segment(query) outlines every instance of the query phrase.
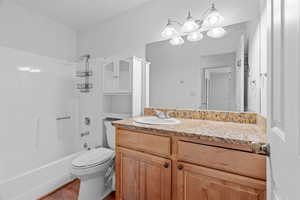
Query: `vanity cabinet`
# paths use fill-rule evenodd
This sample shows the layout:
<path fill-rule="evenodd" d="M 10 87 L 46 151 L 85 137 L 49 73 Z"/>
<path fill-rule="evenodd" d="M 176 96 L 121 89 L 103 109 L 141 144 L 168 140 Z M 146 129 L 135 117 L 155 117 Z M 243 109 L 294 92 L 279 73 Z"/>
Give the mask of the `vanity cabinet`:
<path fill-rule="evenodd" d="M 266 200 L 266 160 L 265 156 L 226 147 L 210 142 L 204 142 L 200 140 L 187 137 L 180 137 L 166 133 L 166 134 L 148 131 L 131 130 L 124 128 L 116 128 L 116 200 L 165 200 L 169 199 L 178 200 Z"/>
<path fill-rule="evenodd" d="M 117 190 L 116 199 L 129 200 L 171 200 L 171 160 L 154 156 L 136 151 L 131 150 L 123 148 L 118 148 L 117 151 L 117 160 L 116 158 L 117 168 L 116 167 L 118 179 L 117 184 Z"/>
<path fill-rule="evenodd" d="M 177 178 L 176 186 L 177 194 L 177 200 L 265 200 L 265 181 L 257 180 L 221 171 L 190 164 L 179 162 L 177 166 L 176 178 Z"/>

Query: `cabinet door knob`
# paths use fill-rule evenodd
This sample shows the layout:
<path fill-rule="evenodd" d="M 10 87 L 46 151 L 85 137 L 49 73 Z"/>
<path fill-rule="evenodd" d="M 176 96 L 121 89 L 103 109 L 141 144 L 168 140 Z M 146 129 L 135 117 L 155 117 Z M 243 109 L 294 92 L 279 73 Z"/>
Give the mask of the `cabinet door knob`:
<path fill-rule="evenodd" d="M 183 169 L 183 165 L 180 164 L 176 167 L 180 170 L 182 170 Z"/>
<path fill-rule="evenodd" d="M 165 162 L 167 163 L 164 163 L 163 167 L 164 165 L 164 168 L 168 168 L 169 167 L 169 163 Z"/>

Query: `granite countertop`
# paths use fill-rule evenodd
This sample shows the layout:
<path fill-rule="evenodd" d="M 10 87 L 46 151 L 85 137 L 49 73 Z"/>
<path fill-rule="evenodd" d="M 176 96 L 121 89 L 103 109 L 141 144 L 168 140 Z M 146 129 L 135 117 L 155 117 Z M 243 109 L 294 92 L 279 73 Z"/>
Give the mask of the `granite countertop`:
<path fill-rule="evenodd" d="M 215 121 L 192 119 L 179 119 L 181 123 L 174 125 L 152 125 L 137 123 L 132 119 L 127 120 L 123 120 L 112 122 L 117 127 L 124 128 L 134 130 L 138 130 L 149 131 L 154 133 L 169 134 L 177 136 L 191 137 L 193 138 L 210 141 L 230 144 L 241 145 L 245 145 L 253 148 L 252 144 L 254 143 L 258 145 L 258 148 L 263 145 L 267 143 L 266 133 L 255 124 L 247 124 L 228 122 Z"/>

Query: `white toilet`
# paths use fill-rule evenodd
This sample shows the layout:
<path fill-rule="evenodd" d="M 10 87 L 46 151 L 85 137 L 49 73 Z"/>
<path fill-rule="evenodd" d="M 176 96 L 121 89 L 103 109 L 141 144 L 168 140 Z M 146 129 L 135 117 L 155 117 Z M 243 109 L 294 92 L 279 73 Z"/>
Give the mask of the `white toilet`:
<path fill-rule="evenodd" d="M 111 149 L 107 148 L 95 148 L 83 153 L 72 161 L 72 174 L 76 176 L 80 179 L 80 183 L 79 200 L 101 200 L 113 190 L 115 189 L 114 184 L 114 160 L 115 154 L 114 150 L 115 146 L 115 130 L 110 121 L 105 121 L 106 133 L 108 144 Z"/>

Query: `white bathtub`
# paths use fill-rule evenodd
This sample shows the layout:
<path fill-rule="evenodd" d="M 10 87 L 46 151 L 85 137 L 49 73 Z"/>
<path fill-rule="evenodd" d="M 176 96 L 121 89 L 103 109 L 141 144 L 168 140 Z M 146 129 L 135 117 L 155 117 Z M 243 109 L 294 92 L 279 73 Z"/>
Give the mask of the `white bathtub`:
<path fill-rule="evenodd" d="M 4 181 L 0 181 L 0 200 L 34 200 L 46 194 L 69 181 L 75 178 L 70 174 L 71 163 L 75 156 L 76 156 L 80 153 L 75 153 L 68 156 L 40 167 L 17 176 Z"/>

